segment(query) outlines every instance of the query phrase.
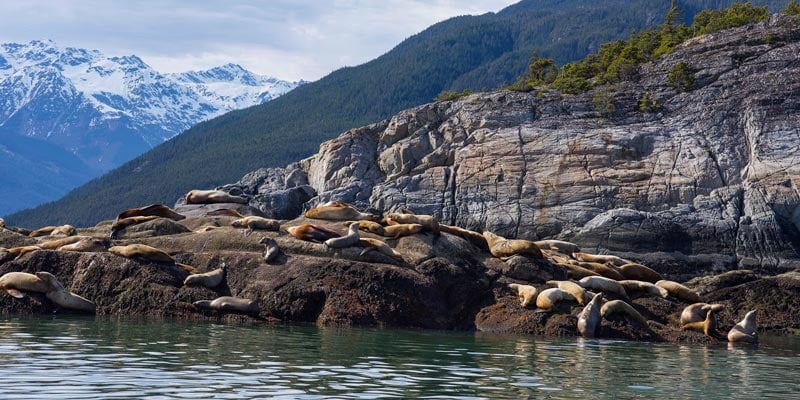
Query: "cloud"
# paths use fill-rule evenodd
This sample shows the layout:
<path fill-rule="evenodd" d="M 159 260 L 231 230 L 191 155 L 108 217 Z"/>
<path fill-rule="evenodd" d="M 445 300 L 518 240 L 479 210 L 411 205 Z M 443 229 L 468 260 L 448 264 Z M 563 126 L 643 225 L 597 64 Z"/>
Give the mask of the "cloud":
<path fill-rule="evenodd" d="M 498 11 L 515 0 L 435 1 L 409 0 L 338 0 L 328 1 L 306 0 L 277 0 L 263 1 L 247 0 L 211 1 L 143 0 L 135 1 L 81 0 L 26 0 L 0 3 L 0 42 L 25 42 L 35 39 L 51 39 L 62 46 L 98 49 L 109 55 L 135 54 L 160 71 L 173 72 L 208 68 L 230 62 L 238 63 L 255 72 L 292 80 L 302 79 L 314 80 L 340 67 L 360 64 L 385 53 L 401 41 L 435 23 L 453 16 Z"/>

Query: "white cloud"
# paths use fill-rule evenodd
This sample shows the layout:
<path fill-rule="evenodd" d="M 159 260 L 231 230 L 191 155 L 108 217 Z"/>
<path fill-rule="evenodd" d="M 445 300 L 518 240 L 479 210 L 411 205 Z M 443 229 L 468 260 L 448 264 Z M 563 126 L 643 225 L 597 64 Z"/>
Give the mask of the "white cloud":
<path fill-rule="evenodd" d="M 435 23 L 453 16 L 498 11 L 515 0 L 433 1 L 409 0 L 335 0 L 331 2 L 312 0 L 276 0 L 266 1 L 244 0 L 215 1 L 141 0 L 137 1 L 17 0 L 0 2 L 0 42 L 25 42 L 35 39 L 52 39 L 62 46 L 98 49 L 109 55 L 136 54 L 158 70 L 169 72 L 208 68 L 230 62 L 238 63 L 255 72 L 292 80 L 301 79 L 314 80 L 340 67 L 363 63 L 388 51 L 401 41 Z"/>

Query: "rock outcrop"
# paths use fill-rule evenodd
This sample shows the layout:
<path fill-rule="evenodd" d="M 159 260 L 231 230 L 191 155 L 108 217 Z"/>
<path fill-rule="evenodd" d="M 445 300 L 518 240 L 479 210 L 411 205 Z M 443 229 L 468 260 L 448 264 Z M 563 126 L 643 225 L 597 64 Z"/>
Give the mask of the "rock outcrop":
<path fill-rule="evenodd" d="M 533 239 L 554 238 L 570 240 L 592 250 L 636 255 L 661 270 L 685 276 L 744 267 L 768 273 L 800 267 L 800 164 L 797 159 L 800 140 L 800 25 L 793 19 L 776 14 L 762 23 L 697 37 L 681 45 L 677 51 L 640 67 L 636 79 L 598 88 L 581 95 L 565 95 L 543 89 L 529 93 L 502 91 L 475 94 L 452 101 L 431 103 L 404 111 L 387 121 L 351 130 L 320 146 L 319 154 L 284 168 L 257 170 L 224 190 L 240 190 L 265 214 L 283 219 L 298 216 L 299 202 L 308 197 L 306 208 L 331 199 L 386 213 L 400 208 L 438 216 L 441 222 L 479 231 L 487 229 L 507 237 Z M 686 93 L 669 87 L 667 75 L 680 60 L 694 69 L 695 85 Z M 648 112 L 640 110 L 639 100 L 648 92 L 661 108 Z"/>

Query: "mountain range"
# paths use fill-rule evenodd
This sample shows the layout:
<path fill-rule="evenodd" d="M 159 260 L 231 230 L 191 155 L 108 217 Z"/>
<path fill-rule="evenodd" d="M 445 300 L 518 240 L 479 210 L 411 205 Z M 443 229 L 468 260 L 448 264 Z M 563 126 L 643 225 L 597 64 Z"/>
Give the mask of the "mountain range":
<path fill-rule="evenodd" d="M 0 201 L 0 215 L 61 197 L 69 190 L 137 156 L 197 123 L 230 111 L 266 102 L 295 88 L 300 82 L 290 82 L 255 74 L 233 63 L 207 70 L 181 73 L 160 73 L 135 56 L 108 57 L 99 51 L 59 46 L 54 42 L 36 40 L 25 44 L 9 43 L 0 45 L 0 169 L 0 185 L 6 189 Z"/>

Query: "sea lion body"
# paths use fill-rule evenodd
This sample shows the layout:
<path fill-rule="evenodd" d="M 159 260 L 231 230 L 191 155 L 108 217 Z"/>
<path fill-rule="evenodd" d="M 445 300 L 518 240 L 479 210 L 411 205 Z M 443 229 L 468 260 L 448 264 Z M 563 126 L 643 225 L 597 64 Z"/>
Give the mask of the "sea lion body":
<path fill-rule="evenodd" d="M 440 224 L 439 226 L 440 232 L 445 232 L 453 235 L 458 236 L 468 241 L 477 247 L 481 249 L 488 249 L 488 245 L 485 237 L 480 233 L 466 229 L 455 226 Z"/>
<path fill-rule="evenodd" d="M 591 276 L 580 279 L 578 284 L 585 289 L 591 289 L 597 291 L 614 294 L 617 296 L 625 298 L 628 294 L 624 286 L 615 280 L 600 276 Z"/>
<path fill-rule="evenodd" d="M 104 239 L 92 237 L 85 237 L 80 240 L 73 243 L 67 244 L 57 248 L 58 251 L 89 252 L 103 252 L 107 250 L 109 246 L 109 242 Z"/>
<path fill-rule="evenodd" d="M 386 225 L 407 224 L 420 224 L 427 230 L 431 231 L 436 235 L 440 235 L 440 226 L 437 218 L 430 215 L 421 215 L 406 213 L 400 213 L 396 212 L 394 213 L 390 213 L 386 215 L 386 219 L 387 219 L 394 223 Z"/>
<path fill-rule="evenodd" d="M 359 229 L 363 231 L 369 232 L 377 235 L 384 236 L 385 232 L 384 227 L 379 223 L 374 221 L 368 220 L 361 220 L 357 221 L 359 225 Z M 349 226 L 350 222 L 346 222 L 347 226 Z"/>
<path fill-rule="evenodd" d="M 682 326 L 690 323 L 700 322 L 704 321 L 708 312 L 712 310 L 717 311 L 725 307 L 721 304 L 695 303 L 685 307 L 680 316 L 680 323 Z"/>
<path fill-rule="evenodd" d="M 181 215 L 165 205 L 159 204 L 152 204 L 144 207 L 127 209 L 116 216 L 116 221 L 137 216 L 154 216 L 166 218 L 176 221 L 185 219 L 185 216 Z"/>
<path fill-rule="evenodd" d="M 230 195 L 229 193 L 219 190 L 192 190 L 185 195 L 187 205 L 188 204 L 201 204 L 224 203 L 232 203 L 247 204 L 248 200 L 239 196 Z"/>
<path fill-rule="evenodd" d="M 621 300 L 611 300 L 604 304 L 601 309 L 601 314 L 603 318 L 607 318 L 607 316 L 614 314 L 623 314 L 629 317 L 635 321 L 641 326 L 650 329 L 645 318 L 629 304 Z"/>
<path fill-rule="evenodd" d="M 541 259 L 544 257 L 540 249 L 531 241 L 519 239 L 510 240 L 494 234 L 488 231 L 484 231 L 483 235 L 486 239 L 490 252 L 494 256 L 498 258 L 506 258 L 515 255 L 527 255 Z"/>
<path fill-rule="evenodd" d="M 572 256 L 576 259 L 580 261 L 588 262 L 607 263 L 611 263 L 616 266 L 620 266 L 631 263 L 630 261 L 621 258 L 617 256 L 609 255 L 604 255 L 584 253 L 572 253 Z"/>
<path fill-rule="evenodd" d="M 405 236 L 409 236 L 418 233 L 422 231 L 424 227 L 420 224 L 396 224 L 384 228 L 384 236 L 390 237 L 396 239 Z"/>
<path fill-rule="evenodd" d="M 258 314 L 260 310 L 258 303 L 252 300 L 229 296 L 222 296 L 211 301 L 205 300 L 196 301 L 192 304 L 198 308 L 212 309 L 221 311 L 234 312 L 249 314 Z"/>
<path fill-rule="evenodd" d="M 111 228 L 110 237 L 112 239 L 116 239 L 119 232 L 120 231 L 130 226 L 136 225 L 158 219 L 163 217 L 152 215 L 147 215 L 145 216 L 133 216 L 115 220 L 112 224 Z"/>
<path fill-rule="evenodd" d="M 629 296 L 639 296 L 646 295 L 658 297 L 667 298 L 669 293 L 666 289 L 659 287 L 652 283 L 638 280 L 623 280 L 617 282 L 622 285 Z"/>
<path fill-rule="evenodd" d="M 568 278 L 576 280 L 591 276 L 600 276 L 598 273 L 568 262 L 566 263 L 557 262 L 556 264 L 560 266 L 566 270 Z"/>
<path fill-rule="evenodd" d="M 304 224 L 298 226 L 286 228 L 286 231 L 296 239 L 318 243 L 323 243 L 328 239 L 340 237 L 341 235 L 336 232 L 310 224 Z"/>
<path fill-rule="evenodd" d="M 574 243 L 558 240 L 542 240 L 533 242 L 541 249 L 546 249 L 558 251 L 559 253 L 566 254 L 580 253 L 580 247 Z"/>
<path fill-rule="evenodd" d="M 558 301 L 576 301 L 576 298 L 570 293 L 564 290 L 557 288 L 549 288 L 540 292 L 536 298 L 536 304 L 537 308 L 549 311 L 553 309 Z"/>
<path fill-rule="evenodd" d="M 77 230 L 73 226 L 69 225 L 63 225 L 61 226 L 48 226 L 40 228 L 30 232 L 28 235 L 30 237 L 37 237 L 49 235 L 53 236 L 60 235 L 71 236 L 76 234 Z"/>
<path fill-rule="evenodd" d="M 728 342 L 758 343 L 758 337 L 756 320 L 758 311 L 754 310 L 747 313 L 743 320 L 742 320 L 731 328 L 727 335 Z"/>
<path fill-rule="evenodd" d="M 571 281 L 558 281 L 552 280 L 545 283 L 550 286 L 554 286 L 565 291 L 569 292 L 575 298 L 579 305 L 585 305 L 591 300 L 591 296 L 588 295 L 585 289 L 576 283 Z"/>
<path fill-rule="evenodd" d="M 700 296 L 696 292 L 681 284 L 677 282 L 666 280 L 660 280 L 655 283 L 655 285 L 666 290 L 671 296 L 683 301 L 690 303 L 696 303 L 701 301 Z"/>
<path fill-rule="evenodd" d="M 90 238 L 89 236 L 81 236 L 77 235 L 75 236 L 69 236 L 65 238 L 47 241 L 39 243 L 38 246 L 46 250 L 54 250 L 66 245 L 72 244 L 79 241 L 83 239 Z"/>
<path fill-rule="evenodd" d="M 519 300 L 522 307 L 526 307 L 537 299 L 537 289 L 530 285 L 512 283 L 508 285 L 512 290 L 516 291 Z"/>
<path fill-rule="evenodd" d="M 635 280 L 655 283 L 665 278 L 659 273 L 644 265 L 635 263 L 629 263 L 624 265 L 620 266 L 619 271 L 627 280 Z"/>
<path fill-rule="evenodd" d="M 716 339 L 717 323 L 715 312 L 715 309 L 709 309 L 704 320 L 697 322 L 692 322 L 682 325 L 682 330 L 693 330 L 697 331 L 702 332 L 707 336 Z"/>
<path fill-rule="evenodd" d="M 28 253 L 43 249 L 37 245 L 31 245 L 27 246 L 23 246 L 10 248 L 5 251 L 17 258 L 22 256 Z"/>
<path fill-rule="evenodd" d="M 350 220 L 377 220 L 378 217 L 372 214 L 360 212 L 351 205 L 341 202 L 331 202 L 309 210 L 304 214 L 306 218 L 329 220 L 339 220 L 343 221 Z"/>
<path fill-rule="evenodd" d="M 280 222 L 276 220 L 257 216 L 248 216 L 235 220 L 231 222 L 231 226 L 238 228 L 246 228 L 251 231 L 253 230 L 280 231 Z"/>
<path fill-rule="evenodd" d="M 405 262 L 405 261 L 401 253 L 398 252 L 391 247 L 386 243 L 380 240 L 371 238 L 360 238 L 359 243 L 365 249 L 361 252 L 361 256 L 362 255 L 369 251 L 374 250 L 380 253 L 390 257 L 396 260 L 401 262 Z"/>
<path fill-rule="evenodd" d="M 198 274 L 192 274 L 186 277 L 183 284 L 187 286 L 203 286 L 209 288 L 213 288 L 219 286 L 224 280 L 227 270 L 227 265 L 223 262 L 220 268 L 204 273 Z"/>
<path fill-rule="evenodd" d="M 579 316 L 577 326 L 579 333 L 586 338 L 593 338 L 599 335 L 601 325 L 602 317 L 600 310 L 603 296 L 602 292 L 596 294 L 588 304 L 583 309 Z"/>
<path fill-rule="evenodd" d="M 356 222 L 354 222 L 349 225 L 348 232 L 345 236 L 334 238 L 328 239 L 323 243 L 327 246 L 336 249 L 347 248 L 356 245 L 359 241 L 360 237 L 359 230 L 359 224 Z"/>
<path fill-rule="evenodd" d="M 278 244 L 276 240 L 271 238 L 265 237 L 258 242 L 265 246 L 264 259 L 266 263 L 271 263 L 280 253 L 280 249 Z"/>
<path fill-rule="evenodd" d="M 174 264 L 175 260 L 167 253 L 159 249 L 149 246 L 141 244 L 130 244 L 132 245 L 120 246 L 114 246 L 108 249 L 109 252 L 126 258 L 140 258 L 160 263 L 170 263 Z"/>
<path fill-rule="evenodd" d="M 22 272 L 8 272 L 0 277 L 0 290 L 3 290 L 14 297 L 19 298 L 25 297 L 22 291 L 45 293 L 50 289 L 49 283 L 43 280 L 36 275 Z"/>
<path fill-rule="evenodd" d="M 66 290 L 56 277 L 47 272 L 37 272 L 36 276 L 48 283 L 49 289 L 45 294 L 48 299 L 59 306 L 63 308 L 82 312 L 93 313 L 95 312 L 95 304 L 87 299 Z"/>
<path fill-rule="evenodd" d="M 624 280 L 625 278 L 618 270 L 616 267 L 610 266 L 611 264 L 604 264 L 593 262 L 576 261 L 572 263 L 577 264 L 577 265 L 590 270 L 602 276 L 615 280 Z"/>

